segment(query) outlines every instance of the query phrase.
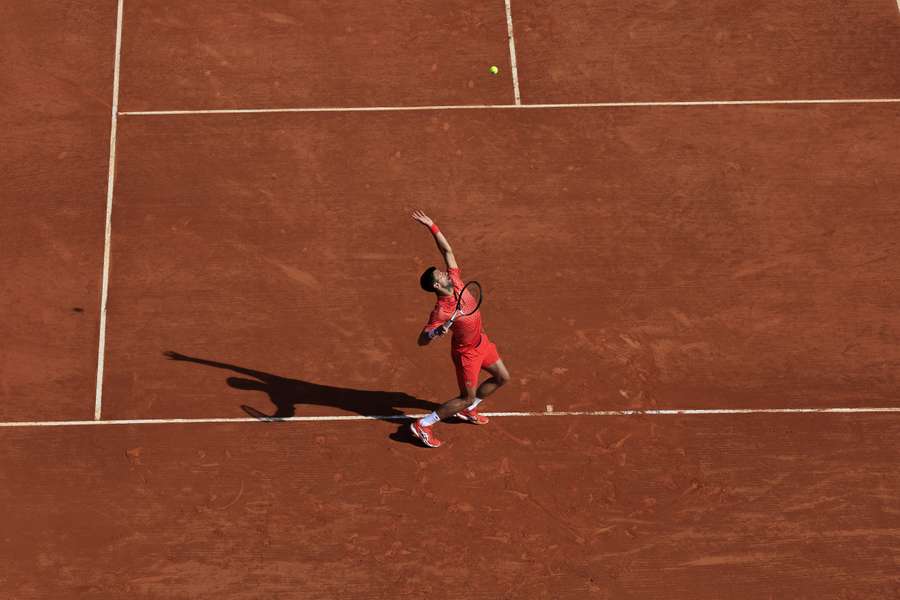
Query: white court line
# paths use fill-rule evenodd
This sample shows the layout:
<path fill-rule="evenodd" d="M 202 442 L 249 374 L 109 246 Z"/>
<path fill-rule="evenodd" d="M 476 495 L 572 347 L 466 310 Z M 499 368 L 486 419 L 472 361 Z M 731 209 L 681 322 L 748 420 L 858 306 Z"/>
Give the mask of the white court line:
<path fill-rule="evenodd" d="M 521 99 L 519 85 L 515 45 L 510 0 L 505 0 L 505 4 L 507 25 L 512 78 L 514 90 L 515 105 L 521 105 Z"/>
<path fill-rule="evenodd" d="M 115 49 L 113 88 L 111 119 L 110 142 L 105 230 L 99 328 L 99 340 L 95 399 L 94 420 L 100 420 L 102 407 L 102 392 L 104 368 L 105 346 L 111 239 L 111 222 L 114 184 L 115 176 L 115 162 L 118 108 L 123 14 L 123 0 L 118 0 Z"/>
<path fill-rule="evenodd" d="M 883 104 L 900 103 L 900 98 L 863 98 L 857 99 L 741 100 L 701 101 L 621 102 L 530 104 L 458 105 L 348 107 L 247 108 L 221 109 L 120 111 L 119 116 L 144 116 L 222 114 L 287 113 L 375 112 L 406 111 L 463 110 L 506 109 L 548 109 L 593 108 L 663 107 L 718 106 L 791 105 L 854 104 Z"/>
<path fill-rule="evenodd" d="M 604 417 L 696 415 L 800 414 L 849 414 L 872 413 L 900 413 L 900 407 L 861 407 L 857 408 L 781 408 L 759 409 L 673 409 L 604 411 L 552 412 L 486 412 L 481 414 L 491 417 Z M 196 424 L 271 422 L 318 422 L 380 420 L 410 420 L 426 416 L 423 414 L 412 414 L 408 415 L 353 415 L 309 416 L 272 419 L 259 419 L 250 417 L 234 418 L 189 418 L 60 421 L 0 422 L 0 428 L 27 428 L 73 426 L 106 425 Z"/>

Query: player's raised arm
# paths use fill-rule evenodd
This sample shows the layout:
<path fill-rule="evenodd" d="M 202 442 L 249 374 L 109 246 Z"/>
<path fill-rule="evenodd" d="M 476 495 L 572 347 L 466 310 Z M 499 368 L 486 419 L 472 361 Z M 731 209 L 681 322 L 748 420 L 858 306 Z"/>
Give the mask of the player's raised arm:
<path fill-rule="evenodd" d="M 412 218 L 429 228 L 433 235 L 439 250 L 442 254 L 445 260 L 448 269 L 453 269 L 458 268 L 453 251 L 446 238 L 431 218 L 429 218 L 423 211 L 417 210 L 412 213 Z"/>

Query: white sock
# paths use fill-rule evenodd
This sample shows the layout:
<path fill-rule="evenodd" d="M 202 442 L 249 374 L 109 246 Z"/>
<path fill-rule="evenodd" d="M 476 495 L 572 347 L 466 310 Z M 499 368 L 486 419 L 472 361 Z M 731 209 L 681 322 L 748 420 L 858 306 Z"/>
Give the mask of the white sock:
<path fill-rule="evenodd" d="M 476 408 L 476 407 L 484 400 L 476 397 L 473 403 L 467 407 L 468 410 L 472 410 Z"/>
<path fill-rule="evenodd" d="M 440 418 L 435 411 L 418 420 L 421 426 L 429 427 L 439 421 L 440 421 Z"/>

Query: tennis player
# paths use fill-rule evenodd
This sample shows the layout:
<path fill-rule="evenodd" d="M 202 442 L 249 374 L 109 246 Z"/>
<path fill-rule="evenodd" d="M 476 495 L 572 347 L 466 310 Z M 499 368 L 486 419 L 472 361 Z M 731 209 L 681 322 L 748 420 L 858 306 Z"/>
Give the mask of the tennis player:
<path fill-rule="evenodd" d="M 483 331 L 480 309 L 469 315 L 458 316 L 451 325 L 447 323 L 456 310 L 458 297 L 464 287 L 456 260 L 451 247 L 437 225 L 421 211 L 414 211 L 412 218 L 429 228 L 446 263 L 447 272 L 431 267 L 423 272 L 420 278 L 421 289 L 436 294 L 436 303 L 427 324 L 419 336 L 418 345 L 425 346 L 452 329 L 451 352 L 459 387 L 459 395 L 443 404 L 435 411 L 411 424 L 411 432 L 427 446 L 437 448 L 443 443 L 435 437 L 432 427 L 437 422 L 454 416 L 465 421 L 480 425 L 488 424 L 489 418 L 478 413 L 477 406 L 500 387 L 508 382 L 510 376 L 494 345 Z M 479 372 L 484 368 L 491 376 L 478 385 Z"/>

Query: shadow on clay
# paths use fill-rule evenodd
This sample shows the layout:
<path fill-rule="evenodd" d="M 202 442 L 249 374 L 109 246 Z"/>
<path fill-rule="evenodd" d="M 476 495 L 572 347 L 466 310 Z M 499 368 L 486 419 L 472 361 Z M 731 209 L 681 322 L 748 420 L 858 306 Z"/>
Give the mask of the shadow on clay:
<path fill-rule="evenodd" d="M 225 380 L 229 386 L 236 389 L 265 392 L 274 406 L 274 413 L 268 414 L 247 405 L 240 406 L 249 415 L 260 420 L 275 421 L 294 416 L 296 405 L 303 404 L 334 407 L 345 411 L 378 418 L 401 425 L 397 433 L 389 436 L 397 441 L 412 441 L 412 436 L 404 433 L 407 428 L 408 420 L 389 419 L 385 417 L 402 417 L 405 413 L 401 409 L 430 412 L 440 405 L 399 392 L 360 390 L 322 385 L 283 377 L 230 364 L 185 355 L 170 351 L 163 354 L 170 359 L 198 364 L 231 371 L 246 377 L 229 377 Z"/>

